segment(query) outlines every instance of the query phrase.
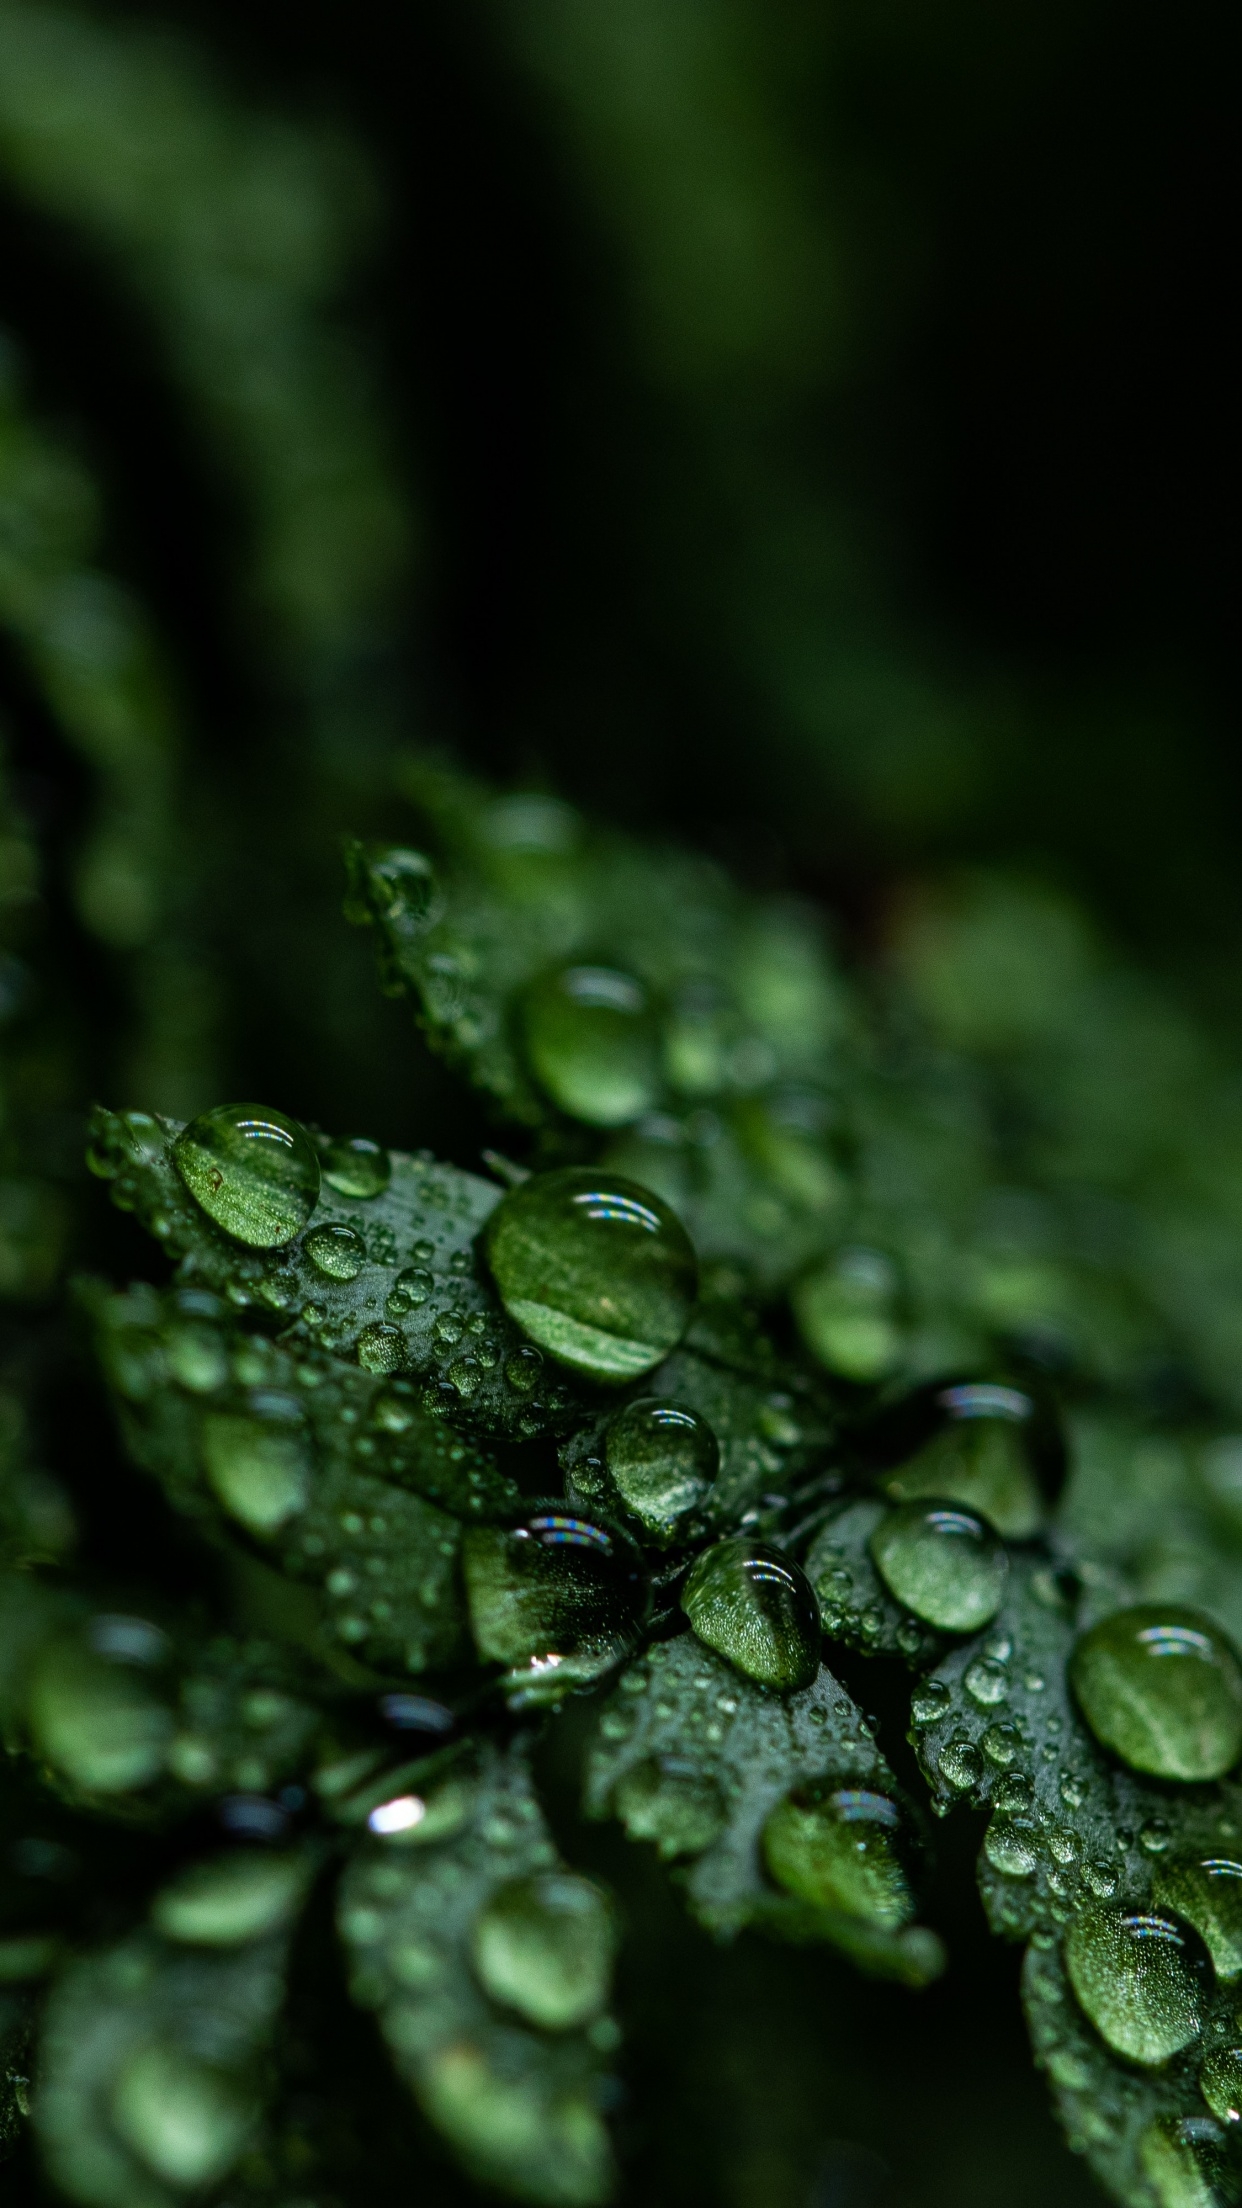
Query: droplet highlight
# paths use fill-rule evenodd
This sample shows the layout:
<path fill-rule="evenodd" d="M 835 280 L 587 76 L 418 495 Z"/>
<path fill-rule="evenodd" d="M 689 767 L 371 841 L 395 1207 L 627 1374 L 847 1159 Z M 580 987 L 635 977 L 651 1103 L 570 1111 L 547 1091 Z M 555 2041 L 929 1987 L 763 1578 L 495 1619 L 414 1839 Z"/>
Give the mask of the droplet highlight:
<path fill-rule="evenodd" d="M 946 1503 L 911 1501 L 887 1513 L 871 1536 L 870 1549 L 875 1566 L 892 1594 L 919 1618 L 946 1631 L 966 1633 L 978 1630 L 999 1612 L 1007 1583 L 1009 1557 L 994 1532 L 976 1515 Z"/>
<path fill-rule="evenodd" d="M 816 1597 L 802 1569 L 775 1547 L 740 1534 L 716 1543 L 699 1557 L 685 1584 L 680 1602 L 697 1636 L 756 1682 L 784 1693 L 806 1687 L 819 1675 L 821 1628 Z"/>

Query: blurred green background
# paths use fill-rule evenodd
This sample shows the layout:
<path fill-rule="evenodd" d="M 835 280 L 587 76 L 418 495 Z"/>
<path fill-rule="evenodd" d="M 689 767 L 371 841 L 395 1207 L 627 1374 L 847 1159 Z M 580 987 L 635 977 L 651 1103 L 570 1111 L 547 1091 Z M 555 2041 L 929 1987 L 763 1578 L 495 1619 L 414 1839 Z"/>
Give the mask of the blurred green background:
<path fill-rule="evenodd" d="M 6 1115 L 0 1139 L 0 1290 L 10 1297 L 5 1376 L 40 1366 L 59 1222 L 79 1255 L 111 1232 L 75 1196 L 82 1110 L 91 1095 L 185 1114 L 228 1094 L 261 1095 L 304 1117 L 474 1161 L 485 1127 L 372 984 L 369 947 L 339 923 L 340 835 L 409 833 L 402 756 L 432 744 L 502 781 L 532 778 L 615 820 L 712 850 L 752 882 L 824 897 L 850 958 L 881 957 L 892 920 L 929 882 L 985 867 L 1049 881 L 1083 899 L 1113 937 L 1230 1036 L 1242 1020 L 1242 886 L 1235 860 L 1241 776 L 1233 720 L 1235 411 L 1225 339 L 1230 26 L 1219 0 L 1154 6 L 758 0 L 282 5 L 273 0 L 71 8 L 0 0 L 0 888 Z M 590 1833 L 574 1840 L 625 1886 L 640 1928 L 633 1961 L 633 2198 L 760 2208 L 932 2208 L 1087 2198 L 1027 2064 L 1010 1956 L 990 1951 L 973 1897 L 968 1831 L 954 1841 L 942 1875 L 954 1973 L 918 1999 L 866 1987 L 818 1955 L 707 1951 L 646 1871 Z"/>

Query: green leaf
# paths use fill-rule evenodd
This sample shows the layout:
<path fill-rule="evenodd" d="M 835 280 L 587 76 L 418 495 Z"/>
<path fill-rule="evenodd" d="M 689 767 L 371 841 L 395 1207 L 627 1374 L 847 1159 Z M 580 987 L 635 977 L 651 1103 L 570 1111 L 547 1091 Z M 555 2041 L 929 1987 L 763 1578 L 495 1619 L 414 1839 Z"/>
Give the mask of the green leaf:
<path fill-rule="evenodd" d="M 373 1370 L 409 1372 L 422 1378 L 425 1408 L 481 1432 L 525 1438 L 567 1428 L 580 1397 L 569 1380 L 542 1361 L 502 1309 L 475 1247 L 480 1230 L 504 1192 L 490 1182 L 423 1157 L 392 1153 L 390 1179 L 380 1195 L 364 1199 L 341 1195 L 325 1180 L 306 1232 L 284 1247 L 265 1252 L 247 1247 L 219 1228 L 192 1198 L 172 1159 L 179 1123 L 138 1113 L 116 1114 L 97 1108 L 91 1123 L 92 1169 L 112 1183 L 113 1201 L 136 1215 L 179 1263 L 178 1280 L 211 1290 L 232 1306 L 293 1330 L 298 1340 Z M 325 1230 L 347 1230 L 349 1278 L 336 1277 L 314 1260 L 315 1237 Z"/>
<path fill-rule="evenodd" d="M 154 1898 L 154 1928 L 70 1963 L 53 1987 L 42 2032 L 37 2128 L 49 2173 L 69 2198 L 96 2208 L 172 2208 L 218 2184 L 246 2150 L 260 2120 L 270 2042 L 283 1995 L 288 1923 L 305 1888 L 312 1863 L 291 1861 L 283 1878 L 274 1874 L 273 1858 L 248 1854 L 197 1867 Z"/>
<path fill-rule="evenodd" d="M 395 2062 L 428 2114 L 476 2176 L 524 2199 L 573 2208 L 605 2199 L 613 2186 L 611 2153 L 600 2111 L 601 2058 L 617 2044 L 617 2028 L 606 2014 L 608 1946 L 606 1903 L 598 1888 L 563 1871 L 533 1790 L 525 1752 L 520 1742 L 504 1753 L 488 1747 L 458 1764 L 425 1792 L 378 1807 L 370 1819 L 377 1833 L 360 1848 L 343 1879 L 338 1920 L 350 1957 L 354 1998 L 377 2011 Z"/>
<path fill-rule="evenodd" d="M 763 1868 L 764 1830 L 774 1810 L 799 1786 L 822 1781 L 846 1793 L 894 1798 L 895 1782 L 862 1714 L 826 1668 L 808 1689 L 780 1696 L 766 1692 L 685 1633 L 628 1667 L 596 1721 L 586 1777 L 586 1807 L 593 1816 L 617 1815 L 633 1838 L 654 1841 L 666 1858 L 685 1858 L 684 1880 L 691 1909 L 709 1930 L 726 1937 L 752 1923 L 799 1940 L 820 1938 L 838 1946 L 865 1969 L 916 1985 L 927 1983 L 943 1967 L 943 1951 L 935 1934 L 908 1923 L 895 1930 L 782 1890 Z"/>

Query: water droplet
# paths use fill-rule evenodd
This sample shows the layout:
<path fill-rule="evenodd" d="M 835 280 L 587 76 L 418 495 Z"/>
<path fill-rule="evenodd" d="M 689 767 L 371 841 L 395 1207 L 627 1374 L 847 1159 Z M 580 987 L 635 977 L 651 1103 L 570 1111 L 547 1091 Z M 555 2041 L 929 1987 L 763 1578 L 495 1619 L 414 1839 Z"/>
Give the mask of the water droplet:
<path fill-rule="evenodd" d="M 464 1536 L 463 1559 L 472 1628 L 480 1655 L 512 1667 L 509 1684 L 530 1701 L 552 1700 L 606 1670 L 633 1647 L 648 1612 L 649 1593 L 638 1550 L 625 1534 L 567 1513 L 561 1505 L 534 1505 L 528 1515 L 510 1527 L 472 1527 Z"/>
<path fill-rule="evenodd" d="M 365 1243 L 356 1230 L 346 1224 L 325 1224 L 314 1229 L 306 1237 L 304 1246 L 306 1254 L 320 1272 L 336 1280 L 347 1282 L 356 1278 L 366 1259 Z"/>
<path fill-rule="evenodd" d="M 994 1796 L 996 1807 L 1006 1813 L 1020 1814 L 1029 1810 L 1033 1804 L 1034 1792 L 1032 1781 L 1024 1772 L 1009 1772 L 997 1784 Z"/>
<path fill-rule="evenodd" d="M 111 1795 L 147 1786 L 161 1774 L 174 1728 L 172 1713 L 141 1674 L 145 1659 L 118 1646 L 113 1653 L 106 1639 L 93 1645 L 89 1635 L 68 1634 L 44 1646 L 34 1667 L 27 1699 L 27 1718 L 35 1751 L 75 1784 L 91 1792 Z"/>
<path fill-rule="evenodd" d="M 871 1536 L 870 1550 L 879 1573 L 898 1600 L 928 1623 L 953 1632 L 974 1632 L 996 1615 L 1003 1598 L 1008 1570 L 1007 1552 L 989 1527 L 973 1514 L 933 1501 L 904 1503 L 886 1514 Z"/>
<path fill-rule="evenodd" d="M 818 1605 L 804 1572 L 776 1548 L 740 1535 L 717 1542 L 699 1557 L 685 1584 L 680 1603 L 698 1637 L 759 1683 L 785 1692 L 809 1686 L 819 1671 L 821 1632 Z"/>
<path fill-rule="evenodd" d="M 946 1714 L 951 1704 L 950 1690 L 945 1683 L 933 1678 L 920 1683 L 914 1690 L 911 1706 L 913 1720 L 920 1725 L 927 1725 L 935 1722 Z"/>
<path fill-rule="evenodd" d="M 1193 1926 L 1205 1942 L 1218 1977 L 1227 1982 L 1242 1976 L 1242 1861 L 1226 1855 L 1207 1855 L 1159 1864 L 1153 1876 L 1153 1896 L 1160 1905 L 1174 1911 Z"/>
<path fill-rule="evenodd" d="M 388 1295 L 386 1307 L 390 1316 L 401 1316 L 424 1305 L 434 1289 L 433 1274 L 421 1267 L 410 1267 L 399 1272 Z"/>
<path fill-rule="evenodd" d="M 964 1679 L 966 1689 L 976 1703 L 984 1707 L 995 1706 L 1008 1699 L 1010 1681 L 1005 1666 L 991 1658 L 982 1657 L 977 1659 L 967 1668 Z"/>
<path fill-rule="evenodd" d="M 320 1190 L 320 1165 L 310 1138 L 296 1121 L 277 1111 L 250 1104 L 214 1107 L 191 1122 L 174 1141 L 173 1158 L 183 1181 L 200 1208 L 233 1238 L 253 1248 L 277 1247 L 290 1241 L 304 1229 L 314 1209 Z"/>
<path fill-rule="evenodd" d="M 401 1369 L 407 1361 L 404 1336 L 398 1327 L 382 1322 L 372 1322 L 362 1329 L 358 1337 L 356 1348 L 357 1362 L 367 1371 L 379 1374 L 390 1373 Z"/>
<path fill-rule="evenodd" d="M 1153 1817 L 1145 1822 L 1139 1832 L 1139 1843 L 1145 1852 L 1151 1855 L 1162 1855 L 1171 1844 L 1172 1832 L 1166 1819 L 1159 1817 Z"/>
<path fill-rule="evenodd" d="M 652 1369 L 676 1344 L 687 1323 L 696 1293 L 696 1260 L 683 1226 L 662 1199 L 635 1183 L 595 1169 L 567 1168 L 531 1178 L 505 1196 L 487 1223 L 487 1254 L 504 1304 L 525 1333 L 562 1362 L 595 1379 L 618 1383 Z"/>
<path fill-rule="evenodd" d="M 1160 2065 L 1199 2035 L 1211 1990 L 1211 1963 L 1197 1932 L 1174 1916 L 1163 1912 L 1091 1908 L 1078 1917 L 1067 1934 L 1065 1949 L 1066 1968 L 1081 2008 L 1109 2045 L 1128 2059 L 1147 2066 Z"/>
<path fill-rule="evenodd" d="M 1014 1762 L 1022 1749 L 1022 1740 L 1016 1726 L 1001 1721 L 989 1727 L 983 1736 L 981 1746 L 989 1762 L 1001 1770 L 1007 1770 Z"/>
<path fill-rule="evenodd" d="M 306 1867 L 296 1856 L 242 1848 L 191 1866 L 158 1894 L 152 1908 L 152 1922 L 163 1937 L 186 1944 L 225 1946 L 259 1938 L 282 1927 L 293 1915 L 306 1884 Z"/>
<path fill-rule="evenodd" d="M 719 1469 L 719 1446 L 710 1425 L 696 1413 L 683 1406 L 644 1396 L 627 1404 L 609 1426 L 605 1443 L 606 1464 L 620 1498 L 653 1536 L 664 1541 L 675 1537 L 679 1522 L 702 1502 Z"/>
<path fill-rule="evenodd" d="M 220 1413 L 205 1418 L 202 1431 L 203 1456 L 209 1483 L 229 1514 L 256 1534 L 272 1534 L 305 1507 L 310 1496 L 311 1466 L 297 1401 L 267 1394 L 264 1399 L 272 1414 L 266 1417 Z"/>
<path fill-rule="evenodd" d="M 1086 1884 L 1097 1899 L 1108 1900 L 1115 1894 L 1119 1881 L 1119 1876 L 1116 1866 L 1106 1858 L 1098 1857 L 1090 1859 L 1084 1866 L 1083 1873 Z"/>
<path fill-rule="evenodd" d="M 373 1141 L 361 1137 L 332 1140 L 321 1151 L 321 1168 L 324 1180 L 339 1194 L 359 1200 L 371 1200 L 383 1193 L 390 1181 L 391 1163 L 387 1150 Z"/>
<path fill-rule="evenodd" d="M 544 2030 L 562 2031 L 580 2026 L 596 2016 L 608 1999 L 615 1942 L 613 1914 L 605 1893 L 587 1878 L 562 1872 L 548 1872 L 512 1880 L 495 1893 L 475 1922 L 472 1943 L 474 1967 L 481 1984 L 492 1999 L 516 2011 Z"/>
<path fill-rule="evenodd" d="M 1003 1876 L 1020 1878 L 1032 1875 L 1038 1863 L 1038 1844 L 1036 1829 L 1030 1822 L 1004 1814 L 993 1815 L 984 1838 L 984 1853 L 989 1864 Z"/>
<path fill-rule="evenodd" d="M 907 1462 L 885 1476 L 884 1491 L 897 1501 L 928 1498 L 945 1499 L 980 1515 L 1006 1540 L 1027 1540 L 1039 1530 L 1044 1516 L 1041 1493 L 1029 1458 L 1025 1427 L 1033 1409 L 1028 1399 L 1013 1389 L 977 1386 L 944 1390 L 940 1401 L 952 1414 L 949 1422 Z"/>
<path fill-rule="evenodd" d="M 957 1791 L 964 1792 L 979 1784 L 983 1777 L 984 1770 L 983 1759 L 977 1746 L 962 1732 L 951 1737 L 941 1748 L 938 1761 L 939 1772 L 946 1782 Z"/>
<path fill-rule="evenodd" d="M 438 884 L 431 861 L 423 854 L 411 848 L 392 847 L 368 865 L 367 878 L 373 898 L 390 924 L 402 930 L 420 927 L 428 921 L 439 902 Z"/>
<path fill-rule="evenodd" d="M 880 1252 L 867 1249 L 847 1250 L 802 1278 L 791 1291 L 791 1302 L 798 1327 L 809 1349 L 827 1369 L 859 1383 L 874 1383 L 892 1372 L 902 1359 L 903 1336 L 897 1313 L 897 1276 L 891 1261 Z"/>
<path fill-rule="evenodd" d="M 1226 2135 L 1217 2124 L 1205 2117 L 1162 2117 L 1149 2125 L 1139 2141 L 1139 2163 L 1159 2208 L 1221 2208 L 1238 2200 L 1237 2170 L 1226 2150 Z"/>
<path fill-rule="evenodd" d="M 1070 1657 L 1070 1678 L 1077 1699 L 1095 1736 L 1132 1768 L 1164 1779 L 1190 1782 L 1219 1778 L 1232 1767 L 1242 1749 L 1242 1665 L 1224 1632 L 1201 1612 L 1178 1605 L 1146 1603 L 1118 1611 L 1081 1635 Z"/>
<path fill-rule="evenodd" d="M 111 2120 L 121 2138 L 146 2165 L 167 2182 L 186 2189 L 204 2187 L 221 2179 L 240 2153 L 253 2124 L 253 2112 L 234 2079 L 172 2046 L 148 2045 L 129 2057 L 118 2078 L 111 2102 Z"/>
<path fill-rule="evenodd" d="M 1242 2121 L 1242 2047 L 1221 2048 L 1208 2057 L 1199 2073 L 1199 2085 L 1207 2106 L 1222 2123 L 1231 2124 Z"/>
<path fill-rule="evenodd" d="M 1076 1864 L 1081 1852 L 1081 1842 L 1079 1836 L 1071 1828 L 1064 1826 L 1051 1826 L 1047 1833 L 1047 1844 L 1054 1861 L 1061 1866 Z"/>
<path fill-rule="evenodd" d="M 1063 1772 L 1059 1780 L 1059 1790 L 1062 1800 L 1068 1808 L 1076 1809 L 1082 1806 L 1087 1794 L 1087 1786 L 1084 1777 L 1078 1772 L 1071 1770 Z"/>
<path fill-rule="evenodd" d="M 717 1783 L 686 1759 L 672 1756 L 645 1759 L 625 1772 L 614 1790 L 615 1807 L 631 1837 L 654 1842 L 665 1859 L 699 1854 L 715 1840 L 725 1823 L 725 1806 Z"/>
<path fill-rule="evenodd" d="M 839 1911 L 878 1927 L 896 1930 L 914 1914 L 913 1896 L 899 1850 L 901 1816 L 893 1801 L 872 1792 L 841 1789 L 824 1780 L 795 1788 L 770 1814 L 763 1831 L 763 1854 L 769 1873 L 786 1890 L 815 1907 Z"/>
<path fill-rule="evenodd" d="M 658 1031 L 643 987 L 634 977 L 605 967 L 572 966 L 537 983 L 528 994 L 524 1010 L 524 1037 L 528 1060 L 543 1089 L 563 1111 L 596 1127 L 620 1127 L 628 1124 L 653 1106 L 659 1090 Z"/>

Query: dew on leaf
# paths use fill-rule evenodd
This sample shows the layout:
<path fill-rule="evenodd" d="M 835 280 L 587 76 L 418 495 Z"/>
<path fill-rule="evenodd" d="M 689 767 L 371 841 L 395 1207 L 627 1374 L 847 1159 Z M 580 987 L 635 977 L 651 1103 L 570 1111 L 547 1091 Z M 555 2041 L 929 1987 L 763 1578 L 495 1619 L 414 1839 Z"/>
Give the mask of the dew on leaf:
<path fill-rule="evenodd" d="M 1003 1663 L 985 1656 L 975 1659 L 967 1669 L 964 1676 L 964 1685 L 971 1698 L 982 1707 L 996 1706 L 1008 1700 L 1010 1682 L 1008 1673 Z"/>
<path fill-rule="evenodd" d="M 1016 1727 L 1006 1722 L 999 1722 L 987 1728 L 982 1737 L 981 1745 L 987 1761 L 1000 1770 L 1008 1770 L 1022 1751 L 1022 1739 Z"/>
<path fill-rule="evenodd" d="M 1076 1643 L 1070 1659 L 1070 1678 L 1077 1701 L 1098 1740 L 1133 1768 L 1161 1779 L 1191 1782 L 1220 1778 L 1235 1763 L 1242 1748 L 1242 1664 L 1224 1632 L 1202 1612 L 1174 1604 L 1144 1603 L 1114 1613 L 1087 1630 Z"/>
<path fill-rule="evenodd" d="M 76 1633 L 52 1639 L 41 1651 L 34 1667 L 27 1698 L 28 1723 L 36 1752 L 75 1784 L 94 1793 L 120 1793 L 150 1785 L 162 1772 L 173 1731 L 173 1715 L 142 1673 L 143 1660 L 118 1649 L 111 1653 Z"/>
<path fill-rule="evenodd" d="M 1004 1877 L 1025 1878 L 1034 1873 L 1038 1860 L 1038 1837 L 1036 1828 L 1030 1821 L 998 1812 L 992 1818 L 984 1838 L 983 1851 L 988 1863 Z"/>
<path fill-rule="evenodd" d="M 610 1422 L 605 1441 L 605 1461 L 618 1495 L 644 1527 L 657 1541 L 674 1539 L 681 1520 L 703 1501 L 719 1469 L 720 1453 L 715 1434 L 705 1419 L 688 1407 L 645 1396 L 631 1402 Z"/>
<path fill-rule="evenodd" d="M 813 1355 L 830 1371 L 857 1383 L 873 1383 L 886 1377 L 900 1362 L 904 1342 L 896 1313 L 897 1276 L 891 1260 L 873 1249 L 847 1250 L 803 1277 L 791 1292 L 791 1303 L 802 1338 Z"/>
<path fill-rule="evenodd" d="M 716 1543 L 699 1557 L 682 1591 L 681 1604 L 697 1637 L 759 1683 L 786 1693 L 808 1685 L 818 1676 L 822 1628 L 814 1592 L 801 1568 L 772 1546 L 739 1534 Z"/>
<path fill-rule="evenodd" d="M 983 1759 L 978 1748 L 967 1734 L 961 1733 L 950 1737 L 939 1751 L 938 1768 L 947 1783 L 957 1791 L 964 1792 L 979 1784 L 984 1774 Z"/>
<path fill-rule="evenodd" d="M 1026 1540 L 1039 1530 L 1044 1514 L 1042 1498 L 1031 1461 L 1025 1428 L 1033 1413 L 1029 1399 L 1014 1389 L 982 1385 L 944 1389 L 938 1401 L 949 1414 L 949 1420 L 914 1456 L 885 1476 L 883 1489 L 895 1501 L 940 1497 L 979 1514 L 1005 1539 Z"/>
<path fill-rule="evenodd" d="M 266 1417 L 221 1412 L 208 1415 L 202 1426 L 202 1450 L 209 1483 L 229 1515 L 253 1532 L 270 1535 L 305 1508 L 310 1496 L 311 1465 L 295 1402 L 292 1418 Z"/>
<path fill-rule="evenodd" d="M 1199 2085 L 1205 2102 L 1215 2117 L 1225 2124 L 1235 2124 L 1242 2121 L 1242 2047 L 1234 2046 L 1215 2050 L 1205 2061 L 1199 2073 Z"/>
<path fill-rule="evenodd" d="M 480 1655 L 510 1666 L 509 1686 L 524 1701 L 552 1700 L 608 1669 L 634 1646 L 649 1608 L 649 1591 L 638 1550 L 623 1533 L 568 1513 L 555 1503 L 533 1506 L 528 1515 L 510 1526 L 471 1527 L 463 1539 L 463 1562 L 472 1630 Z"/>
<path fill-rule="evenodd" d="M 918 1725 L 929 1725 L 935 1722 L 947 1712 L 951 1703 L 950 1691 L 943 1681 L 930 1679 L 919 1684 L 914 1691 L 911 1704 L 912 1716 Z"/>
<path fill-rule="evenodd" d="M 886 1513 L 872 1535 L 869 1546 L 875 1565 L 891 1593 L 918 1617 L 945 1630 L 965 1633 L 977 1630 L 998 1613 L 1003 1597 L 1008 1571 L 1007 1552 L 990 1528 L 976 1515 L 941 1503 L 920 1501 L 905 1503 Z"/>
<path fill-rule="evenodd" d="M 796 1786 L 770 1813 L 763 1830 L 763 1856 L 770 1875 L 787 1891 L 817 1908 L 839 1911 L 878 1927 L 895 1931 L 914 1915 L 914 1901 L 901 1852 L 901 1813 L 887 1796 L 819 1781 Z"/>
<path fill-rule="evenodd" d="M 510 1881 L 495 1892 L 475 1922 L 471 1952 L 477 1977 L 490 1997 L 545 2030 L 562 2031 L 584 2025 L 599 2013 L 608 1999 L 615 1939 L 612 1909 L 604 1892 L 586 1877 L 550 1870 Z"/>
<path fill-rule="evenodd" d="M 222 1947 L 265 1936 L 285 1926 L 296 1908 L 306 1883 L 306 1868 L 298 1856 L 241 1848 L 189 1867 L 157 1894 L 151 1920 L 163 1937 L 183 1944 Z"/>
<path fill-rule="evenodd" d="M 1227 2153 L 1225 2135 L 1218 2125 L 1205 2118 L 1181 2118 L 1164 2116 L 1149 2125 L 1139 2141 L 1139 2164 L 1160 2208 L 1223 2208 L 1238 2198 L 1237 2176 L 1232 2157 Z"/>
<path fill-rule="evenodd" d="M 399 1370 L 407 1363 L 406 1343 L 400 1328 L 381 1321 L 369 1323 L 360 1331 L 356 1346 L 357 1361 L 364 1370 L 378 1374 L 388 1374 Z"/>
<path fill-rule="evenodd" d="M 290 1242 L 306 1227 L 320 1192 L 320 1164 L 310 1138 L 298 1123 L 280 1112 L 250 1103 L 211 1108 L 184 1128 L 173 1145 L 173 1160 L 190 1194 L 209 1217 L 235 1239 L 253 1248 L 272 1248 Z"/>
<path fill-rule="evenodd" d="M 541 980 L 527 993 L 523 1019 L 525 1050 L 530 1067 L 546 1094 L 566 1113 L 595 1127 L 626 1126 L 652 1106 L 659 1090 L 659 1033 L 644 988 L 633 976 L 604 967 L 576 964 Z"/>
<path fill-rule="evenodd" d="M 632 1837 L 653 1842 L 664 1859 L 701 1854 L 723 1829 L 727 1811 L 718 1785 L 688 1759 L 671 1755 L 644 1759 L 623 1773 L 615 1789 L 614 1806 Z"/>
<path fill-rule="evenodd" d="M 134 2053 L 123 2067 L 112 2093 L 111 2114 L 113 2125 L 126 2144 L 156 2175 L 179 2188 L 196 2189 L 218 2182 L 238 2156 L 255 2119 L 252 2108 L 234 2079 L 195 2057 L 171 2047 L 150 2044 Z"/>
<path fill-rule="evenodd" d="M 687 1324 L 696 1293 L 697 1263 L 683 1226 L 662 1199 L 636 1183 L 605 1172 L 573 1167 L 534 1177 L 510 1191 L 493 1212 L 485 1230 L 488 1259 L 505 1308 L 531 1339 L 559 1360 L 592 1379 L 613 1383 L 632 1379 L 651 1369 L 675 1346 Z"/>
<path fill-rule="evenodd" d="M 1147 2066 L 1160 2065 L 1193 2041 L 1202 2029 L 1212 1988 L 1212 1970 L 1208 1953 L 1196 1931 L 1174 1915 L 1158 1910 L 1136 1911 L 1090 1907 L 1075 1920 L 1066 1937 L 1065 1960 L 1071 1984 L 1081 2008 L 1110 2047 L 1129 2060 Z"/>
<path fill-rule="evenodd" d="M 356 1278 L 366 1260 L 366 1250 L 362 1236 L 347 1223 L 323 1224 L 307 1234 L 304 1245 L 306 1255 L 319 1272 L 337 1281 L 348 1282 Z"/>
<path fill-rule="evenodd" d="M 391 1161 L 387 1150 L 367 1137 L 332 1139 L 321 1150 L 321 1168 L 323 1179 L 337 1193 L 356 1200 L 371 1200 L 382 1194 L 389 1184 L 391 1173 Z"/>
<path fill-rule="evenodd" d="M 1197 1929 L 1209 1952 L 1218 1978 L 1227 1982 L 1242 1977 L 1242 1862 L 1228 1855 L 1205 1855 L 1160 1863 L 1153 1877 L 1152 1894 L 1159 1905 L 1177 1913 Z"/>

